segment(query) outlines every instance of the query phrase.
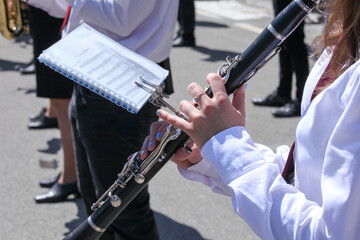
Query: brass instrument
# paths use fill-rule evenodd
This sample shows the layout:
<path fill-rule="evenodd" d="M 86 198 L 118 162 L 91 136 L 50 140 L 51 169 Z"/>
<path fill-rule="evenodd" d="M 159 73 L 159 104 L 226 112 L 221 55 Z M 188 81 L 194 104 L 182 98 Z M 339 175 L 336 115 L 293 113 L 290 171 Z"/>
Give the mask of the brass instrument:
<path fill-rule="evenodd" d="M 13 39 L 19 36 L 24 33 L 28 33 L 30 29 L 29 24 L 28 15 L 25 3 L 22 3 L 21 0 L 0 0 L 0 31 L 3 36 L 8 39 Z"/>

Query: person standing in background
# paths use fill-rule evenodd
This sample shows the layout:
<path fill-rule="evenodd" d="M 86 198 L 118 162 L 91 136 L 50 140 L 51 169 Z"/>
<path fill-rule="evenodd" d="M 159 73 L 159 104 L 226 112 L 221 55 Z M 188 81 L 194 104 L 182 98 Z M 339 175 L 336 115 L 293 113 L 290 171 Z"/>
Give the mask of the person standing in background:
<path fill-rule="evenodd" d="M 180 47 L 184 46 L 193 47 L 196 45 L 195 42 L 195 37 L 194 33 L 195 29 L 195 5 L 194 0 L 179 0 L 178 20 L 179 26 L 179 30 L 178 30 L 173 42 L 173 47 Z"/>
<path fill-rule="evenodd" d="M 319 57 L 307 79 L 301 105 L 302 114 L 295 131 L 295 144 L 290 148 L 284 145 L 277 147 L 275 152 L 267 146 L 260 144 L 255 144 L 246 126 L 245 89 L 244 85 L 235 91 L 232 102 L 227 95 L 222 78 L 217 74 L 209 74 L 207 80 L 212 89 L 213 97 L 209 98 L 200 85 L 195 82 L 188 86 L 189 95 L 198 100 L 196 105 L 192 102 L 184 100 L 180 105 L 180 110 L 189 117 L 187 121 L 163 110 L 158 110 L 158 115 L 168 123 L 157 122 L 152 125 L 151 134 L 144 143 L 141 150 L 143 158 L 155 148 L 165 127 L 170 124 L 186 132 L 195 143 L 192 147 L 193 151 L 189 153 L 182 148 L 171 159 L 179 165 L 178 170 L 187 179 L 204 183 L 214 192 L 228 196 L 232 203 L 235 211 L 261 239 L 302 239 L 358 239 L 360 234 L 360 204 L 359 200 L 360 164 L 360 0 L 329 0 L 326 5 L 327 20 L 324 33 L 315 39 L 313 44 Z M 153 142 L 151 148 L 147 147 L 149 140 Z"/>
<path fill-rule="evenodd" d="M 91 206 L 113 183 L 127 161 L 127 156 L 140 148 L 143 140 L 148 133 L 150 124 L 157 119 L 156 112 L 158 108 L 147 102 L 136 115 L 132 114 L 106 99 L 80 85 L 75 84 L 70 107 L 70 115 L 75 149 L 79 188 L 82 197 L 88 214 L 92 214 Z M 62 32 L 64 37 L 83 22 L 109 37 L 125 47 L 157 63 L 170 71 L 169 55 L 171 50 L 178 9 L 178 0 L 108 0 L 88 1 L 68 0 L 71 10 L 67 23 Z M 150 207 L 150 197 L 146 186 L 115 220 L 102 236 L 102 240 L 126 239 L 153 240 L 159 239 L 157 228 L 153 212 Z M 165 82 L 165 92 L 169 94 L 173 92 L 171 80 L 171 74 Z"/>
<path fill-rule="evenodd" d="M 300 116 L 300 106 L 302 99 L 303 89 L 309 73 L 308 53 L 307 46 L 304 41 L 305 36 L 304 31 L 304 21 L 298 27 L 281 45 L 282 49 L 279 54 L 280 74 L 280 80 L 278 88 L 272 93 L 265 98 L 254 98 L 252 101 L 254 105 L 263 106 L 275 106 L 280 108 L 272 112 L 274 117 L 287 117 Z M 273 4 L 275 15 L 278 15 L 287 5 L 291 3 L 291 0 L 273 0 Z M 295 73 L 296 79 L 296 93 L 294 101 L 291 96 L 292 94 L 293 73 Z"/>
<path fill-rule="evenodd" d="M 46 203 L 63 201 L 70 195 L 74 194 L 78 196 L 75 156 L 73 147 L 70 123 L 68 113 L 68 107 L 72 93 L 73 85 L 72 81 L 37 61 L 36 62 L 36 91 L 37 97 L 49 98 L 50 102 L 46 111 L 42 111 L 42 114 L 28 124 L 30 129 L 36 129 L 54 127 L 53 119 L 57 120 L 60 131 L 64 160 L 62 172 L 51 180 L 40 181 L 40 186 L 51 188 L 48 192 L 39 195 L 34 198 L 37 203 Z M 60 30 L 68 4 L 65 0 L 59 0 L 59 5 L 39 5 L 39 1 L 35 0 L 28 0 L 30 11 L 30 26 L 32 33 L 34 49 L 34 57 L 36 58 L 47 48 L 56 42 L 61 39 Z"/>

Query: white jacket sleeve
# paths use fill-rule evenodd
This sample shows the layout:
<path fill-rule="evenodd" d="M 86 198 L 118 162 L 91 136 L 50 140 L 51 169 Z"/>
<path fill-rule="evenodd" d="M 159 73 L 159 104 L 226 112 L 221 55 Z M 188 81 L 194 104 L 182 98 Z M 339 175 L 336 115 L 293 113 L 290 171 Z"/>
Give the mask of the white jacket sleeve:
<path fill-rule="evenodd" d="M 64 18 L 69 4 L 65 1 L 67 0 L 27 0 L 26 3 L 30 5 L 41 9 L 45 11 L 50 15 L 57 18 Z"/>
<path fill-rule="evenodd" d="M 111 32 L 115 32 L 118 36 L 124 37 L 128 36 L 144 21 L 145 21 L 157 6 L 157 0 L 106 0 L 108 1 L 100 0 L 66 0 L 72 6 L 76 6 L 76 11 L 75 13 L 79 15 L 83 21 L 94 27 L 104 28 Z M 116 29 L 112 28 L 116 25 Z"/>
<path fill-rule="evenodd" d="M 315 205 L 315 203 L 307 202 L 303 194 L 298 191 L 295 187 L 287 184 L 281 176 L 282 168 L 288 153 L 289 147 L 282 147 L 275 153 L 266 147 L 261 145 L 255 145 L 244 127 L 233 127 L 218 134 L 211 139 L 206 143 L 201 151 L 205 161 L 215 169 L 218 175 L 216 176 L 209 176 L 210 180 L 205 183 L 213 189 L 220 188 L 231 197 L 234 209 L 239 216 L 242 217 L 253 230 L 261 239 L 296 239 L 285 234 L 282 228 L 286 228 L 288 223 L 295 224 L 302 224 L 293 220 L 292 217 L 287 218 L 286 210 L 291 206 L 295 206 L 304 210 L 304 214 Z M 191 168 L 187 174 L 181 173 L 188 178 L 192 178 Z M 199 178 L 197 180 L 203 181 L 203 179 Z"/>
<path fill-rule="evenodd" d="M 187 169 L 177 167 L 181 175 L 189 180 L 201 182 L 210 187 L 212 191 L 221 194 L 231 196 L 231 191 L 229 187 L 223 182 L 216 169 L 205 158 L 197 164 L 192 166 Z M 249 136 L 245 130 L 244 133 L 247 137 L 242 139 L 245 143 L 251 145 L 250 149 L 252 148 L 256 148 L 259 154 L 259 163 L 269 162 L 276 164 L 279 168 L 280 173 L 284 167 L 289 151 L 289 147 L 284 145 L 277 148 L 275 154 L 271 149 L 264 145 L 260 144 L 254 144 Z M 230 132 L 236 129 L 235 131 L 240 133 L 245 128 L 239 127 L 233 127 L 219 134 L 225 134 L 229 131 Z M 209 147 L 209 144 L 205 149 L 203 148 L 202 152 L 206 152 Z M 237 138 L 232 139 L 228 138 L 229 141 L 233 141 Z M 204 154 L 205 157 L 208 154 Z"/>

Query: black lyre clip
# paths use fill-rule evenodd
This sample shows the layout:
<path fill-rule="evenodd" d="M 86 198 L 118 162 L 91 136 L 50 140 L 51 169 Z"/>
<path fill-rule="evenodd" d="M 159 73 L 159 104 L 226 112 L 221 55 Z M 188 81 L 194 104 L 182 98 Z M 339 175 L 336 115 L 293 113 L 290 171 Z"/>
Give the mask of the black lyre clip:
<path fill-rule="evenodd" d="M 163 99 L 165 98 L 169 98 L 169 96 L 163 92 L 163 90 L 161 87 L 154 84 L 153 83 L 146 80 L 141 76 L 139 76 L 141 82 L 134 81 L 136 82 L 134 83 L 148 92 L 152 94 L 148 101 L 154 105 L 160 107 L 164 107 L 169 109 L 176 115 L 187 120 L 189 120 L 187 116 L 181 112 L 177 110 L 167 102 Z"/>

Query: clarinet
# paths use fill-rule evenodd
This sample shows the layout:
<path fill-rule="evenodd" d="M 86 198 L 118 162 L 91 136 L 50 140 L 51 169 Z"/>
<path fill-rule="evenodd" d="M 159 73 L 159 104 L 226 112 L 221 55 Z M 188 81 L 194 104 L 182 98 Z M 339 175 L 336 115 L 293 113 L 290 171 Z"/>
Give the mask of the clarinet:
<path fill-rule="evenodd" d="M 188 135 L 179 129 L 169 125 L 166 132 L 161 140 L 155 150 L 150 153 L 148 157 L 143 160 L 139 158 L 136 154 L 124 166 L 113 185 L 93 204 L 92 209 L 95 211 L 73 231 L 65 237 L 65 240 L 78 240 L 82 239 L 93 240 L 99 239 L 103 233 L 111 224 L 115 219 L 171 158 L 178 149 L 183 148 L 189 150 L 186 145 L 189 139 Z M 259 71 L 261 67 L 280 51 L 280 45 L 296 28 L 313 9 L 319 4 L 320 0 L 294 0 L 279 14 L 272 21 L 255 40 L 243 53 L 232 58 L 227 57 L 225 63 L 219 67 L 218 74 L 226 80 L 225 85 L 227 93 L 231 94 L 239 87 L 245 83 Z M 185 115 L 179 112 L 162 99 L 167 96 L 163 94 L 161 89 L 155 87 L 155 92 L 151 88 L 152 95 L 149 101 L 158 106 L 167 107 L 177 115 L 187 119 Z M 138 85 L 148 90 L 145 84 L 150 84 L 142 79 L 144 84 L 138 83 Z M 209 97 L 212 97 L 212 92 L 210 88 L 205 91 Z"/>

